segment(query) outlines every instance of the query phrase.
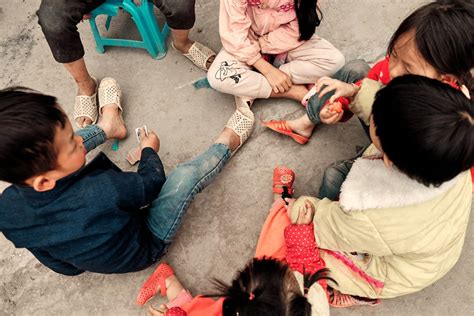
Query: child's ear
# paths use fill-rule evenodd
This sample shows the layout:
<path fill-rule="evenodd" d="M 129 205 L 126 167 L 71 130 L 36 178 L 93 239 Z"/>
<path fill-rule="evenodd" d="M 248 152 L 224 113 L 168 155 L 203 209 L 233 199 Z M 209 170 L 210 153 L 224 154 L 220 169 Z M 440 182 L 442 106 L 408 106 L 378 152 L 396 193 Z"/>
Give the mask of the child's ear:
<path fill-rule="evenodd" d="M 383 156 L 383 160 L 386 167 L 391 168 L 393 165 L 393 163 L 384 152 Z"/>
<path fill-rule="evenodd" d="M 48 191 L 54 189 L 54 188 L 56 184 L 56 180 L 48 177 L 44 175 L 40 175 L 32 179 L 31 185 L 35 191 L 40 192 Z"/>

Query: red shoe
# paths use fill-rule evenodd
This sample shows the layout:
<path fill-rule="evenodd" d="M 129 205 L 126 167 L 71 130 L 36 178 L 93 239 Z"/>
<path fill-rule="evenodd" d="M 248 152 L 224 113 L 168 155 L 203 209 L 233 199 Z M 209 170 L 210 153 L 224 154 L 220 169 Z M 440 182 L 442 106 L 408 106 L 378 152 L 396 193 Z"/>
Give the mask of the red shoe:
<path fill-rule="evenodd" d="M 174 274 L 173 269 L 168 265 L 164 263 L 161 263 L 149 278 L 145 282 L 142 286 L 136 299 L 136 303 L 141 306 L 151 299 L 157 292 L 159 287 L 161 296 L 165 296 L 167 291 L 166 284 L 166 279 Z"/>
<path fill-rule="evenodd" d="M 332 307 L 339 308 L 343 308 L 355 306 L 376 306 L 382 303 L 380 299 L 376 299 L 364 298 L 341 293 L 338 290 L 332 289 L 330 293 L 329 304 Z"/>
<path fill-rule="evenodd" d="M 281 134 L 291 137 L 293 140 L 302 145 L 306 144 L 309 140 L 309 138 L 303 136 L 295 133 L 290 129 L 287 123 L 288 122 L 283 120 L 283 121 L 272 120 L 267 122 L 261 121 L 262 125 L 263 125 Z"/>
<path fill-rule="evenodd" d="M 273 183 L 272 188 L 273 192 L 277 194 L 281 194 L 285 191 L 284 188 L 285 186 L 287 189 L 287 193 L 291 195 L 293 194 L 293 185 L 295 178 L 295 174 L 293 170 L 285 166 L 279 166 L 274 169 L 273 174 Z"/>

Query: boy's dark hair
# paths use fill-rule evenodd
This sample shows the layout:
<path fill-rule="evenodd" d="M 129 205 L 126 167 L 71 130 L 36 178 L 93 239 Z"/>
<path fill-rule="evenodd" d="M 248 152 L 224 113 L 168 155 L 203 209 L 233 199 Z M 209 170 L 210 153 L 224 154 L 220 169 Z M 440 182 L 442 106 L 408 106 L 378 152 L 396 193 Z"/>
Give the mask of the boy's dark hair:
<path fill-rule="evenodd" d="M 237 275 L 233 280 L 230 286 L 219 280 L 214 280 L 219 294 L 208 296 L 219 297 L 225 297 L 223 305 L 223 316 L 234 316 L 238 313 L 241 316 L 257 316 L 262 315 L 285 316 L 310 315 L 311 307 L 302 293 L 288 292 L 288 273 L 292 273 L 288 266 L 272 258 L 265 258 L 259 259 L 253 258 L 243 270 L 239 271 Z M 311 276 L 305 276 L 305 287 L 309 288 L 313 283 L 321 279 L 331 279 L 327 277 L 328 270 L 324 269 Z"/>
<path fill-rule="evenodd" d="M 16 184 L 22 184 L 31 177 L 56 168 L 57 156 L 54 141 L 57 127 L 65 128 L 67 118 L 56 102 L 56 98 L 22 87 L 14 87 L 0 90 L 0 180 Z"/>
<path fill-rule="evenodd" d="M 398 169 L 410 177 L 426 185 L 438 186 L 472 167 L 474 162 L 474 104 L 461 92 L 440 81 L 421 76 L 405 75 L 394 79 L 376 94 L 372 112 L 376 135 L 380 138 L 382 149 Z"/>
<path fill-rule="evenodd" d="M 470 70 L 474 67 L 474 1 L 470 0 L 440 0 L 426 4 L 419 8 L 409 15 L 400 25 L 392 37 L 388 47 L 388 54 L 392 54 L 399 38 L 404 34 L 410 31 L 415 31 L 414 39 L 417 47 L 423 58 L 441 74 L 451 74 L 455 76 L 470 90 L 471 94 L 474 93 L 474 81 Z"/>
<path fill-rule="evenodd" d="M 314 35 L 316 27 L 319 26 L 322 19 L 322 14 L 317 4 L 317 0 L 294 0 L 295 11 L 297 16 L 300 35 L 299 40 L 304 41 L 308 40 Z"/>

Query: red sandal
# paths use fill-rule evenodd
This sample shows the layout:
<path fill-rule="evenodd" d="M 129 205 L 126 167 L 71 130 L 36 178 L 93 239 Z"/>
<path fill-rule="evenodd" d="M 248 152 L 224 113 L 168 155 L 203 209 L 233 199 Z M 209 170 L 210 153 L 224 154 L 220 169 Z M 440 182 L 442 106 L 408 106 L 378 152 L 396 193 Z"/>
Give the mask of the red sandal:
<path fill-rule="evenodd" d="M 287 189 L 287 193 L 291 195 L 293 194 L 293 185 L 295 178 L 295 174 L 293 170 L 285 166 L 279 166 L 274 168 L 273 175 L 273 192 L 277 194 L 281 194 L 285 192 L 284 187 L 288 188 Z"/>
<path fill-rule="evenodd" d="M 267 122 L 261 121 L 262 125 L 266 126 L 272 130 L 284 135 L 291 137 L 293 140 L 302 145 L 306 144 L 309 140 L 309 138 L 303 136 L 295 133 L 291 130 L 287 123 L 287 121 L 281 120 L 283 121 L 272 120 Z"/>
<path fill-rule="evenodd" d="M 166 279 L 174 274 L 173 269 L 168 265 L 164 263 L 161 263 L 149 278 L 145 282 L 142 286 L 136 299 L 136 303 L 141 306 L 150 300 L 157 292 L 159 287 L 161 296 L 165 296 L 167 291 L 166 284 Z"/>

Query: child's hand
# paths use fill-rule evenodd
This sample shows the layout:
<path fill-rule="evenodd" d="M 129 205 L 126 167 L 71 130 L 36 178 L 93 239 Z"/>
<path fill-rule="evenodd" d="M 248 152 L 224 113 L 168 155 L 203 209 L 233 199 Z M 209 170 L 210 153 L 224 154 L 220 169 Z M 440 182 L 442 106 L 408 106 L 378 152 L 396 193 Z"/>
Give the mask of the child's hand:
<path fill-rule="evenodd" d="M 140 145 L 141 149 L 148 147 L 152 148 L 155 152 L 158 152 L 160 147 L 160 141 L 158 137 L 153 131 L 149 131 L 147 136 L 145 133 L 144 129 L 141 129 L 140 134 Z"/>
<path fill-rule="evenodd" d="M 342 97 L 352 97 L 358 92 L 358 88 L 351 84 L 346 83 L 339 80 L 334 79 L 327 77 L 321 77 L 316 84 L 316 92 L 318 93 L 318 97 L 321 98 L 326 94 L 331 91 L 335 91 L 333 95 L 329 98 L 329 103 L 333 103 L 337 98 Z"/>
<path fill-rule="evenodd" d="M 315 211 L 313 204 L 308 200 L 306 199 L 304 202 L 304 206 L 300 207 L 298 211 L 298 217 L 295 224 L 300 225 L 307 225 L 311 223 L 313 219 Z"/>
<path fill-rule="evenodd" d="M 272 66 L 268 72 L 264 74 L 264 75 L 270 84 L 272 88 L 274 93 L 283 93 L 289 90 L 292 85 L 292 82 L 290 76 L 278 69 Z"/>
<path fill-rule="evenodd" d="M 331 104 L 327 104 L 321 109 L 320 114 L 320 119 L 322 123 L 327 124 L 335 124 L 339 122 L 342 118 L 344 114 L 344 112 L 342 109 L 342 105 L 341 103 L 336 101 L 337 102 L 335 102 Z"/>

